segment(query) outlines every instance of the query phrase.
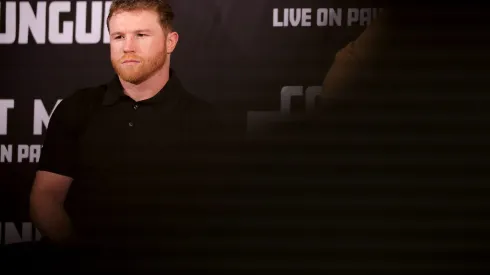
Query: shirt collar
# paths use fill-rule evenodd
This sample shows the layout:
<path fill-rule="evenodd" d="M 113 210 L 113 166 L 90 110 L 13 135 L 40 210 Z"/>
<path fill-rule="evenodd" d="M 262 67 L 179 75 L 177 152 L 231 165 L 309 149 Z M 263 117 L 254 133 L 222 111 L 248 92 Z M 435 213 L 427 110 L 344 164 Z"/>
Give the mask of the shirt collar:
<path fill-rule="evenodd" d="M 160 103 L 176 101 L 179 95 L 183 88 L 179 80 L 171 68 L 169 74 L 169 79 L 165 85 L 157 94 L 152 97 L 148 99 L 137 102 L 140 104 L 156 104 Z M 116 103 L 120 100 L 125 98 L 129 98 L 124 92 L 123 88 L 117 75 L 116 74 L 108 84 L 106 92 L 103 101 L 103 105 L 107 106 L 112 105 Z"/>

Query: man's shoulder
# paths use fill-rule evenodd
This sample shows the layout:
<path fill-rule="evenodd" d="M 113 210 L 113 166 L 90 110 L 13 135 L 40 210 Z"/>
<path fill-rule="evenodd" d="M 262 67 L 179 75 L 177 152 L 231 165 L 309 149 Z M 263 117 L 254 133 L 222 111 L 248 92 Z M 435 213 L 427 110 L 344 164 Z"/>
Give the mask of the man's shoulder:
<path fill-rule="evenodd" d="M 53 120 L 62 120 L 71 123 L 76 121 L 83 120 L 93 107 L 100 102 L 101 104 L 106 88 L 106 84 L 95 86 L 90 86 L 82 88 L 77 89 L 73 91 L 63 98 L 61 102 L 57 106 L 54 111 L 53 115 L 55 119 Z"/>
<path fill-rule="evenodd" d="M 82 88 L 77 89 L 69 94 L 63 99 L 67 104 L 74 105 L 80 105 L 89 104 L 93 103 L 98 100 L 101 100 L 107 88 L 107 84 L 102 84 L 95 86 L 90 86 Z"/>

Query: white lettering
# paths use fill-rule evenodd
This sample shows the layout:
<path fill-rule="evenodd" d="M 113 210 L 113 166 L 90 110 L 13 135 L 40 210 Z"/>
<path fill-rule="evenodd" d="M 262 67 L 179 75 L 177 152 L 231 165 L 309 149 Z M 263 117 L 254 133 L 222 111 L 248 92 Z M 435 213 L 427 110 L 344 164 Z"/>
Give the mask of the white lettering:
<path fill-rule="evenodd" d="M 310 27 L 311 25 L 311 12 L 312 12 L 310 8 L 306 8 L 308 9 L 302 9 L 302 14 L 301 18 L 302 20 L 301 25 L 303 26 Z"/>
<path fill-rule="evenodd" d="M 303 94 L 303 90 L 302 86 L 287 86 L 282 88 L 281 93 L 281 102 L 280 106 L 281 110 L 281 113 L 285 114 L 289 114 L 290 113 L 291 105 L 291 98 L 294 96 L 302 96 Z"/>
<path fill-rule="evenodd" d="M 32 1 L 20 1 L 18 10 L 16 1 L 8 1 L 4 4 L 0 2 L 0 15 L 5 13 L 5 31 L 0 34 L 0 44 L 11 44 L 15 43 L 17 38 L 19 44 L 27 44 L 33 42 L 37 44 L 45 44 L 47 39 L 50 44 L 71 44 L 75 42 L 81 44 L 94 44 L 99 43 L 102 39 L 104 44 L 109 44 L 109 34 L 105 23 L 109 12 L 112 1 L 37 1 L 35 5 Z M 75 13 L 75 22 L 71 21 L 67 21 L 61 22 L 60 13 Z M 88 15 L 86 10 L 89 2 L 91 5 L 91 21 L 87 22 Z M 29 36 L 33 37 L 33 41 L 29 41 Z M 72 4 L 76 10 L 72 10 Z M 36 5 L 35 12 L 33 6 Z"/>
<path fill-rule="evenodd" d="M 17 162 L 20 163 L 25 159 L 27 159 L 29 155 L 29 145 L 20 145 L 18 146 L 17 157 Z"/>
<path fill-rule="evenodd" d="M 41 146 L 39 145 L 33 145 L 29 146 L 29 163 L 36 163 L 39 161 L 41 150 Z"/>
<path fill-rule="evenodd" d="M 308 87 L 305 92 L 305 97 L 306 111 L 309 112 L 313 112 L 316 108 L 316 101 L 317 97 L 321 94 L 322 90 L 322 87 L 320 86 L 310 86 L 312 87 Z"/>
<path fill-rule="evenodd" d="M 106 24 L 110 9 L 110 7 L 112 3 L 112 1 L 109 1 L 105 3 L 105 13 L 103 23 L 104 35 L 103 42 L 107 44 L 110 43 L 110 37 L 108 28 L 107 24 Z"/>
<path fill-rule="evenodd" d="M 42 144 L 37 144 L 27 145 L 23 144 L 19 145 L 5 144 L 0 144 L 0 163 L 12 163 L 13 159 L 16 159 L 16 163 L 21 163 L 25 162 L 34 163 L 38 163 L 41 155 Z"/>
<path fill-rule="evenodd" d="M 347 14 L 348 14 L 347 25 L 350 26 L 355 22 L 358 22 L 359 20 L 359 9 L 355 8 L 349 8 Z"/>
<path fill-rule="evenodd" d="M 321 94 L 322 90 L 322 86 L 312 86 L 307 88 L 305 93 L 302 86 L 284 86 L 281 91 L 281 113 L 286 114 L 291 114 L 291 98 L 294 96 L 305 96 L 306 111 L 309 112 L 313 111 L 316 107 L 316 100 L 317 96 Z"/>
<path fill-rule="evenodd" d="M 326 26 L 328 25 L 328 21 L 329 15 L 328 17 L 329 9 L 323 8 L 317 10 L 317 26 Z"/>
<path fill-rule="evenodd" d="M 20 234 L 15 225 L 13 222 L 9 222 L 5 223 L 5 244 L 10 244 L 22 242 L 32 241 L 32 223 L 28 222 L 26 222 L 22 223 L 22 234 Z"/>
<path fill-rule="evenodd" d="M 60 17 L 60 13 L 66 12 L 70 12 L 71 9 L 69 1 L 60 1 L 58 2 L 52 2 L 49 7 L 49 31 L 48 38 L 50 43 L 55 44 L 69 44 L 73 43 L 73 30 L 74 22 L 63 22 L 62 29 L 61 33 L 59 27 Z"/>
<path fill-rule="evenodd" d="M 366 26 L 370 24 L 372 20 L 376 18 L 378 14 L 382 12 L 382 9 L 374 8 L 364 8 L 358 9 L 354 8 L 350 8 L 349 10 L 348 8 L 348 18 L 347 22 L 348 26 L 350 26 L 354 23 L 359 23 L 360 26 Z"/>
<path fill-rule="evenodd" d="M 281 93 L 280 111 L 275 110 L 269 111 L 247 111 L 247 133 L 248 137 L 260 136 L 264 134 L 270 133 L 270 124 L 297 121 L 301 121 L 303 114 L 291 112 L 291 98 L 294 96 L 305 96 L 306 112 L 312 112 L 316 107 L 316 99 L 322 90 L 322 86 L 312 86 L 306 88 L 305 93 L 303 86 L 286 86 L 282 88 Z"/>
<path fill-rule="evenodd" d="M 289 9 L 289 14 L 291 26 L 295 27 L 299 26 L 299 25 L 301 21 L 301 9 Z"/>
<path fill-rule="evenodd" d="M 5 244 L 10 244 L 22 242 L 27 242 L 38 241 L 42 239 L 42 235 L 38 229 L 33 226 L 32 222 L 22 222 L 22 233 L 21 235 L 17 229 L 14 222 L 9 222 L 1 223 L 0 221 L 0 240 L 4 237 L 3 239 Z M 5 230 L 2 230 L 3 229 L 2 225 L 5 225 Z M 2 233 L 2 231 L 6 234 L 4 236 Z M 34 241 L 32 237 L 34 232 Z"/>
<path fill-rule="evenodd" d="M 16 6 L 16 2 L 12 1 L 7 1 L 5 4 L 5 13 L 6 17 L 5 26 L 5 33 L 0 33 L 0 44 L 11 44 L 15 42 L 17 29 L 16 31 L 16 20 L 17 22 L 16 13 L 17 15 Z M 2 3 L 0 3 L 0 18 L 2 14 L 1 6 L 2 8 Z"/>
<path fill-rule="evenodd" d="M 19 27 L 19 33 L 18 44 L 28 44 L 29 29 L 33 37 L 37 44 L 45 44 L 46 22 L 46 2 L 37 2 L 37 9 L 35 14 L 29 2 L 20 2 L 19 11 L 22 16 L 20 16 Z"/>
<path fill-rule="evenodd" d="M 284 19 L 284 27 L 288 27 L 289 25 L 289 9 L 284 9 L 283 13 Z"/>
<path fill-rule="evenodd" d="M 44 125 L 47 129 L 49 122 L 50 118 L 54 111 L 58 105 L 62 100 L 57 100 L 57 101 L 53 109 L 49 115 L 48 114 L 44 106 L 44 105 L 40 99 L 36 99 L 34 102 L 34 114 L 33 129 L 34 135 L 42 135 L 43 127 Z"/>
<path fill-rule="evenodd" d="M 276 8 L 273 11 L 273 27 L 286 27 L 290 26 L 295 27 L 301 26 L 302 27 L 310 27 L 312 18 L 312 8 L 296 8 L 284 9 L 282 10 L 283 14 L 281 19 L 280 16 L 280 10 Z"/>
<path fill-rule="evenodd" d="M 0 148 L 0 163 L 11 163 L 12 161 L 13 149 L 13 145 L 9 144 L 10 145 L 6 145 L 2 144 Z"/>
<path fill-rule="evenodd" d="M 93 1 L 92 4 L 91 25 L 91 29 L 88 33 L 86 30 L 87 18 L 87 2 L 83 1 L 84 2 L 77 2 L 76 21 L 76 32 L 75 37 L 76 41 L 80 44 L 95 44 L 99 42 L 101 37 L 102 19 L 103 12 L 102 7 L 102 1 Z"/>
<path fill-rule="evenodd" d="M 341 26 L 342 22 L 342 9 L 335 9 L 331 8 L 329 9 L 323 8 L 317 10 L 317 26 L 322 26 L 320 27 L 328 26 L 332 26 L 336 25 L 337 26 Z"/>
<path fill-rule="evenodd" d="M 360 18 L 359 22 L 361 26 L 367 25 L 371 22 L 372 16 L 371 17 L 372 11 L 372 9 L 368 8 L 362 8 L 360 11 Z"/>
<path fill-rule="evenodd" d="M 283 27 L 284 25 L 285 24 L 281 21 L 279 21 L 279 9 L 275 8 L 274 10 L 273 8 L 273 27 Z"/>
<path fill-rule="evenodd" d="M 8 112 L 8 109 L 13 109 L 15 104 L 13 99 L 3 99 L 5 100 L 0 100 L 0 135 L 6 135 L 7 133 Z"/>
<path fill-rule="evenodd" d="M 35 238 L 34 241 L 39 241 L 41 240 L 43 236 L 39 230 L 35 227 L 34 228 L 34 234 Z"/>

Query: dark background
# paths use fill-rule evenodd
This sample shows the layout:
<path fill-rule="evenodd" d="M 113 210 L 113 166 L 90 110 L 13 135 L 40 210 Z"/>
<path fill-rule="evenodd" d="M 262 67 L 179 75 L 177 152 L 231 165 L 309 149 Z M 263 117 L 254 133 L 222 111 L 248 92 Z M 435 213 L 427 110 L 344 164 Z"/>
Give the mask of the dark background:
<path fill-rule="evenodd" d="M 175 28 L 180 34 L 180 40 L 176 51 L 172 58 L 172 66 L 178 74 L 188 91 L 214 104 L 224 112 L 223 117 L 240 135 L 245 132 L 247 111 L 277 111 L 280 107 L 280 92 L 283 86 L 320 86 L 324 76 L 337 50 L 362 32 L 363 26 L 274 28 L 272 10 L 276 8 L 312 8 L 371 7 L 354 2 L 348 4 L 335 1 L 189 1 L 174 1 L 173 6 L 176 15 Z M 113 75 L 109 57 L 109 46 L 101 42 L 97 44 L 36 44 L 30 34 L 28 44 L 0 44 L 0 54 L 3 61 L 0 79 L 2 84 L 1 99 L 15 99 L 15 108 L 8 111 L 8 135 L 0 137 L 1 144 L 42 144 L 43 136 L 33 136 L 34 99 L 42 99 L 48 114 L 56 102 L 78 89 L 107 82 Z M 2 209 L 1 221 L 27 221 L 27 195 L 32 181 L 35 164 L 23 163 L 1 163 L 1 194 L 5 196 L 7 208 Z M 63 15 L 61 19 L 74 21 L 76 1 L 72 1 L 72 12 Z M 0 30 L 5 32 L 5 3 L 2 3 Z M 29 1 L 35 10 L 37 1 Z"/>
<path fill-rule="evenodd" d="M 304 106 L 301 96 L 292 100 L 292 112 L 281 122 L 270 122 L 264 117 L 266 131 L 240 152 L 244 165 L 239 178 L 202 195 L 202 206 L 217 215 L 207 221 L 207 229 L 215 232 L 209 240 L 216 258 L 213 267 L 245 271 L 263 270 L 320 271 L 335 274 L 357 272 L 361 273 L 392 274 L 400 271 L 410 274 L 419 271 L 468 274 L 490 271 L 488 252 L 489 212 L 487 162 L 488 144 L 487 45 L 486 22 L 478 20 L 478 8 L 427 8 L 429 15 L 418 19 L 413 14 L 422 8 L 405 4 L 404 10 L 395 21 L 398 37 L 380 70 L 369 67 L 365 70 L 378 72 L 378 83 L 368 87 L 359 82 L 359 91 L 370 91 L 376 100 L 366 100 L 366 94 L 352 93 L 333 101 L 333 109 L 314 117 L 303 116 Z M 171 64 L 188 90 L 216 105 L 236 135 L 256 136 L 247 120 L 250 111 L 267 111 L 281 121 L 274 113 L 280 110 L 280 91 L 285 86 L 320 86 L 338 50 L 357 37 L 366 26 L 317 27 L 272 28 L 272 8 L 328 8 L 377 7 L 368 1 L 292 1 L 178 0 L 173 3 L 180 40 Z M 48 113 L 57 100 L 80 88 L 107 82 L 113 74 L 107 44 L 83 45 L 35 45 L 30 36 L 29 45 L 0 45 L 1 69 L 1 98 L 15 99 L 15 109 L 9 111 L 8 135 L 0 137 L 0 144 L 41 144 L 42 136 L 32 136 L 33 99 L 42 99 Z M 21 222 L 28 222 L 28 196 L 36 164 L 22 163 L 2 163 L 0 169 L 1 223 L 13 222 L 20 228 Z M 4 30 L 4 2 L 2 2 L 0 32 Z"/>

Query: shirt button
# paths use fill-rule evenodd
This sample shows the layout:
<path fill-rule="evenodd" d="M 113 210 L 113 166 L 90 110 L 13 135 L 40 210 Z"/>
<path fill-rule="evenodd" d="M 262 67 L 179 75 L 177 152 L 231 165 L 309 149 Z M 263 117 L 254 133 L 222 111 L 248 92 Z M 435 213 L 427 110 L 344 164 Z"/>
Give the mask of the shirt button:
<path fill-rule="evenodd" d="M 129 125 L 131 127 L 135 126 L 134 125 L 133 122 L 129 122 L 128 126 Z"/>
<path fill-rule="evenodd" d="M 133 106 L 134 111 L 135 110 L 137 110 L 139 106 L 136 104 Z"/>

